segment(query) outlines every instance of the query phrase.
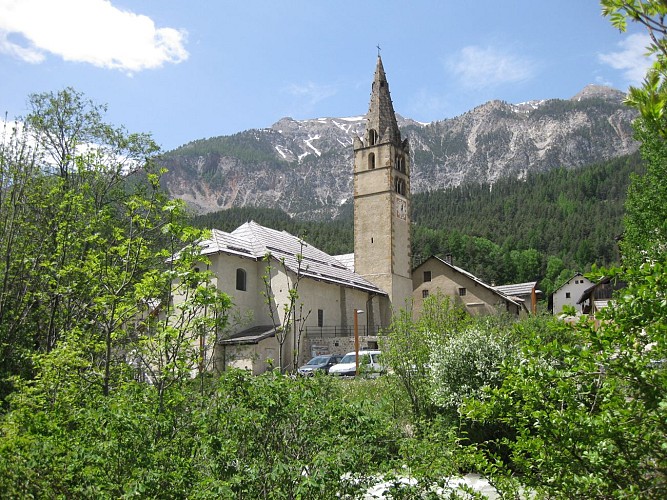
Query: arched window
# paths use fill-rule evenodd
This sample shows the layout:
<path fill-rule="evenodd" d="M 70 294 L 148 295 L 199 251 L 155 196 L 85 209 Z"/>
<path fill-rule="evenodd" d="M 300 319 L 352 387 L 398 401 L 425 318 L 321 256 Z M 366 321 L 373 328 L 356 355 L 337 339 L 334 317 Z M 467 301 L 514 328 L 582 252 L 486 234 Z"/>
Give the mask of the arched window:
<path fill-rule="evenodd" d="M 405 173 L 405 168 L 404 157 L 401 155 L 397 155 L 395 159 L 395 169 L 399 171 L 400 172 Z"/>
<path fill-rule="evenodd" d="M 237 268 L 236 273 L 236 289 L 242 291 L 246 291 L 247 287 L 246 278 L 246 272 L 245 270 L 241 268 Z"/>
<path fill-rule="evenodd" d="M 370 146 L 375 145 L 378 141 L 378 137 L 377 133 L 374 129 L 370 129 L 372 130 L 369 130 L 369 144 Z"/>
<path fill-rule="evenodd" d="M 399 178 L 395 178 L 394 181 L 394 188 L 395 192 L 401 195 L 405 196 L 406 192 L 406 185 L 404 180 Z"/>
<path fill-rule="evenodd" d="M 370 153 L 368 156 L 368 169 L 374 169 L 375 167 L 375 155 L 374 153 Z"/>

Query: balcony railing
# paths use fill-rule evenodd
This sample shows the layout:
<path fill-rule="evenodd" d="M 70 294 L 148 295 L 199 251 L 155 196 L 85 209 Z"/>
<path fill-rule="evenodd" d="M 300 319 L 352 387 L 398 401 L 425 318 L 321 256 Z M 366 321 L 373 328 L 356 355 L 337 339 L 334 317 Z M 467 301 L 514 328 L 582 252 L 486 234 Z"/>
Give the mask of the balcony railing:
<path fill-rule="evenodd" d="M 306 327 L 306 337 L 313 339 L 320 338 L 343 337 L 354 337 L 354 328 L 350 326 L 325 326 L 323 327 Z M 376 336 L 380 335 L 378 326 L 370 329 L 367 329 L 366 325 L 359 325 L 358 330 L 358 336 Z"/>

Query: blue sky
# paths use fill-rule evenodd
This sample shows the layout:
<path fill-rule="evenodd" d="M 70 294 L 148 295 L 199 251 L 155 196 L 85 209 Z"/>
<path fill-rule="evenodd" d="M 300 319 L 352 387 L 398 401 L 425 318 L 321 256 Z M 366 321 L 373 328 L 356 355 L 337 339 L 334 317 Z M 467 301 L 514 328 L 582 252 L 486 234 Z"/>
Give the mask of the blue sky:
<path fill-rule="evenodd" d="M 365 115 L 379 44 L 396 112 L 424 123 L 456 116 L 489 100 L 500 99 L 513 103 L 546 98 L 570 98 L 590 83 L 610 85 L 621 90 L 640 82 L 648 62 L 643 55 L 648 37 L 638 26 L 623 34 L 612 28 L 596 0 L 472 0 L 416 0 L 409 2 L 394 0 L 234 0 L 0 0 L 0 112 L 13 119 L 26 113 L 27 96 L 35 92 L 56 91 L 70 85 L 97 102 L 108 104 L 107 120 L 135 132 L 150 132 L 165 151 L 196 139 L 230 134 L 251 128 L 267 128 L 286 115 L 296 119 Z"/>

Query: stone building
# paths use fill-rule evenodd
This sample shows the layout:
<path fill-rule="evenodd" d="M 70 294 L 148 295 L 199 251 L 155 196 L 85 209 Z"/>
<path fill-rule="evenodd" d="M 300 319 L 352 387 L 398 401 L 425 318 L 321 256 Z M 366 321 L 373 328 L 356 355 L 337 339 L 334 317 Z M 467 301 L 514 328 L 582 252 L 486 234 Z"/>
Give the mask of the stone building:
<path fill-rule="evenodd" d="M 454 303 L 460 305 L 472 316 L 493 314 L 504 312 L 517 316 L 528 312 L 522 300 L 517 300 L 487 284 L 470 273 L 454 265 L 450 261 L 436 257 L 431 257 L 415 268 L 413 272 L 414 291 L 413 296 L 413 316 L 418 318 L 423 309 L 423 303 L 429 296 L 439 294 L 452 298 Z"/>

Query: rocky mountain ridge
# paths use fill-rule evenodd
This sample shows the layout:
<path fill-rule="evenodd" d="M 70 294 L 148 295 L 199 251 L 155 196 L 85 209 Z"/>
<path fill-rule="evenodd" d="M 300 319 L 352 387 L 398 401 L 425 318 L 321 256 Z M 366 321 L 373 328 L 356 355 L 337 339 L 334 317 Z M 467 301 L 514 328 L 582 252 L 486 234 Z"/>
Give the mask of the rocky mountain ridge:
<path fill-rule="evenodd" d="M 557 167 L 576 168 L 631 153 L 637 149 L 631 124 L 637 113 L 622 103 L 624 93 L 607 87 L 590 85 L 569 100 L 553 99 L 512 104 L 501 101 L 490 101 L 456 117 L 426 124 L 397 116 L 402 135 L 409 139 L 412 159 L 411 188 L 414 193 L 471 182 L 493 182 L 504 176 L 526 177 L 527 172 L 545 170 Z M 333 217 L 352 194 L 352 142 L 355 135 L 363 136 L 366 116 L 344 118 L 323 118 L 308 120 L 281 119 L 269 128 L 248 130 L 232 135 L 194 141 L 164 155 L 162 162 L 170 170 L 163 181 L 172 196 L 182 198 L 197 211 L 203 213 L 232 207 L 249 205 L 279 208 L 298 217 L 312 219 Z"/>

